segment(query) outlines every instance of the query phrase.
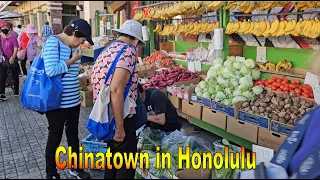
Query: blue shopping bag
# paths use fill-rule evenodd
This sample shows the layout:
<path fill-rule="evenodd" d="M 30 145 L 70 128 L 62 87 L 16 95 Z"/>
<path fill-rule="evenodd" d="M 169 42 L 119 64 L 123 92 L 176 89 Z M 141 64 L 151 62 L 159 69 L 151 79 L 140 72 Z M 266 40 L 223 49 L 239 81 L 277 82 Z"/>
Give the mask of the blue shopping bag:
<path fill-rule="evenodd" d="M 27 109 L 39 112 L 44 113 L 51 110 L 57 109 L 61 107 L 61 102 L 62 98 L 63 88 L 61 80 L 63 75 L 62 74 L 52 77 L 47 76 L 44 65 L 44 61 L 41 55 L 35 57 L 31 66 L 23 87 L 21 95 L 21 104 Z M 59 54 L 60 56 L 60 43 L 58 43 Z"/>

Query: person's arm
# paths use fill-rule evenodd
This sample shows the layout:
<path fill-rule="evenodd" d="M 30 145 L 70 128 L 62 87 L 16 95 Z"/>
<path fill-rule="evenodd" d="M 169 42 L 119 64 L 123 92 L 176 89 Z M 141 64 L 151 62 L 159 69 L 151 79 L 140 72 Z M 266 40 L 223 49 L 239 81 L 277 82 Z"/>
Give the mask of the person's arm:
<path fill-rule="evenodd" d="M 44 43 L 42 39 L 38 36 L 36 36 L 34 37 L 36 42 L 42 47 L 43 47 Z"/>
<path fill-rule="evenodd" d="M 19 45 L 19 50 L 21 47 L 21 39 L 23 32 L 21 32 L 18 36 L 17 40 Z"/>
<path fill-rule="evenodd" d="M 124 106 L 124 93 L 125 87 L 130 77 L 130 73 L 128 70 L 120 68 L 116 68 L 110 85 L 110 93 L 111 99 L 112 113 L 115 119 L 115 124 L 116 128 L 115 132 L 114 139 L 115 140 L 119 142 L 123 141 L 124 137 L 125 137 L 124 124 L 123 110 Z"/>
<path fill-rule="evenodd" d="M 153 98 L 149 100 L 151 100 L 151 104 L 154 109 L 153 110 L 155 114 L 156 115 L 148 115 L 148 119 L 146 120 L 162 125 L 164 125 L 166 121 L 165 112 L 166 114 L 166 105 L 165 101 L 162 96 L 157 95 L 154 97 L 150 97 Z"/>
<path fill-rule="evenodd" d="M 44 46 L 43 55 L 44 65 L 46 73 L 49 77 L 51 77 L 68 72 L 68 67 L 79 59 L 81 56 L 77 54 L 73 54 L 75 55 L 70 59 L 66 61 L 61 61 L 60 58 L 59 54 L 58 45 L 59 41 L 55 38 L 51 37 L 53 38 L 49 38 Z"/>
<path fill-rule="evenodd" d="M 154 115 L 148 115 L 148 116 L 147 120 L 151 122 L 156 123 L 162 125 L 164 125 L 166 121 L 165 113 L 160 113 L 162 114 Z"/>
<path fill-rule="evenodd" d="M 16 38 L 12 38 L 15 39 L 13 41 L 14 51 L 12 56 L 9 60 L 10 64 L 13 64 L 16 58 L 18 49 L 19 47 L 19 45 Z"/>

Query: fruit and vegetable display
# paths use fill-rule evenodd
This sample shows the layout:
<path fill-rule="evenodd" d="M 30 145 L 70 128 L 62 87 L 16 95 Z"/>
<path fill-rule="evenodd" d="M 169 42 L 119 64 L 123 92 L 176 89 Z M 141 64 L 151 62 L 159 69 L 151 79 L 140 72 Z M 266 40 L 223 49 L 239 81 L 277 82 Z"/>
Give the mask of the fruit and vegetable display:
<path fill-rule="evenodd" d="M 257 67 L 261 70 L 266 70 L 280 72 L 285 72 L 291 69 L 292 67 L 292 63 L 284 59 L 282 60 L 275 65 L 275 64 L 271 62 L 263 63 L 257 63 Z"/>
<path fill-rule="evenodd" d="M 138 67 L 137 65 L 138 71 L 143 71 L 156 69 L 158 68 L 154 65 L 150 64 L 146 62 L 141 62 L 143 63 L 138 63 Z"/>
<path fill-rule="evenodd" d="M 170 67 L 174 66 L 174 63 L 171 57 L 170 57 L 164 53 L 159 51 L 155 50 L 151 55 L 144 58 L 143 61 L 148 63 L 152 65 L 154 65 L 159 68 Z"/>
<path fill-rule="evenodd" d="M 272 77 L 272 78 L 268 80 L 264 79 L 258 80 L 254 82 L 254 85 L 266 87 L 278 92 L 282 92 L 286 94 L 289 94 L 294 93 L 298 96 L 301 96 L 307 98 L 313 99 L 314 97 L 313 91 L 309 84 L 301 84 L 300 80 L 292 80 L 290 81 L 283 76 L 278 77 L 280 78 L 274 77 Z"/>
<path fill-rule="evenodd" d="M 144 10 L 136 12 L 135 17 L 134 15 L 133 19 L 138 21 L 149 20 L 158 19 L 167 20 L 173 17 L 180 15 L 201 15 L 206 14 L 209 12 L 213 12 L 219 10 L 219 8 L 223 6 L 226 3 L 223 1 L 181 1 L 170 5 L 170 6 L 165 7 L 149 8 L 144 8 Z"/>
<path fill-rule="evenodd" d="M 255 62 L 253 59 L 248 59 L 243 62 L 238 62 L 234 56 L 227 57 L 225 62 L 221 57 L 213 61 L 213 66 L 209 70 L 207 74 L 207 78 L 199 83 L 195 90 L 196 95 L 201 97 L 210 98 L 227 106 L 230 106 L 240 101 L 250 101 L 254 99 L 254 95 L 258 95 L 262 92 L 263 88 L 259 86 L 253 88 L 253 80 L 256 80 L 260 78 L 260 71 L 255 69 L 254 70 Z"/>
<path fill-rule="evenodd" d="M 205 21 L 207 22 L 191 22 L 183 24 L 169 25 L 164 25 L 163 28 L 162 28 L 161 24 L 157 24 L 156 29 L 155 27 L 154 32 L 158 33 L 161 36 L 179 35 L 182 34 L 187 35 L 191 34 L 193 35 L 206 34 L 214 31 L 214 29 L 219 28 L 219 21 L 215 22 L 209 22 Z"/>
<path fill-rule="evenodd" d="M 262 36 L 266 38 L 269 37 L 276 37 L 289 35 L 296 36 L 303 36 L 314 39 L 320 36 L 320 30 L 319 32 L 320 24 L 318 18 L 312 19 L 304 19 L 300 18 L 298 22 L 294 19 L 286 20 L 282 18 L 280 21 L 276 19 L 271 22 L 264 20 L 258 20 L 254 22 L 244 20 L 243 22 L 239 21 L 229 22 L 226 28 L 226 34 L 234 34 L 232 33 L 241 34 L 252 34 L 256 36 Z"/>
<path fill-rule="evenodd" d="M 159 89 L 165 88 L 166 86 L 170 86 L 174 84 L 175 82 L 179 82 L 193 79 L 197 78 L 201 75 L 200 74 L 199 72 L 194 73 L 187 70 L 183 68 L 177 67 L 178 68 L 165 69 L 159 72 L 155 72 L 149 77 L 149 81 L 145 84 L 144 83 L 144 88 L 149 88 L 151 87 Z"/>
<path fill-rule="evenodd" d="M 199 47 L 190 52 L 187 52 L 186 57 L 186 61 L 194 61 L 207 62 L 208 60 L 208 58 L 210 51 L 206 48 L 202 46 Z"/>
<path fill-rule="evenodd" d="M 282 123 L 295 126 L 297 120 L 301 117 L 313 107 L 316 105 L 313 101 L 296 96 L 295 92 L 288 94 L 281 93 L 277 93 L 271 90 L 264 90 L 261 94 L 256 97 L 253 101 L 247 102 L 243 102 L 240 110 L 251 114 L 255 114 Z"/>

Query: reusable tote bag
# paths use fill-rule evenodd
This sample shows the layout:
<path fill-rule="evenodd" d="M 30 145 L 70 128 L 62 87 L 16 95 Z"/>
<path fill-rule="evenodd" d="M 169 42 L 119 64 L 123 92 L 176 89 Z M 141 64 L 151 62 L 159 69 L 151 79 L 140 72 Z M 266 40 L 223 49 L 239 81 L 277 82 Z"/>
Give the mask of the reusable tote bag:
<path fill-rule="evenodd" d="M 99 140 L 112 140 L 114 134 L 115 122 L 114 118 L 111 112 L 112 112 L 110 101 L 110 86 L 105 84 L 109 79 L 110 75 L 114 73 L 118 60 L 124 49 L 130 45 L 125 45 L 118 53 L 111 65 L 105 79 L 104 85 L 100 90 L 98 94 L 92 110 L 91 112 L 86 126 L 90 133 Z M 127 98 L 129 90 L 130 90 L 132 77 L 133 73 L 132 72 L 128 83 L 126 86 L 124 94 L 124 108 L 123 117 L 128 116 L 130 111 L 130 107 L 132 107 L 136 104 L 129 98 Z M 135 70 L 135 64 L 133 71 Z"/>
<path fill-rule="evenodd" d="M 61 81 L 63 75 L 62 74 L 52 77 L 48 77 L 45 71 L 44 62 L 42 56 L 36 56 L 33 61 L 28 74 L 22 90 L 21 97 L 21 102 L 24 107 L 28 109 L 43 113 L 52 110 L 57 109 L 61 107 L 61 102 L 62 98 L 63 88 Z M 58 46 L 59 56 L 60 58 L 60 42 L 58 42 Z"/>

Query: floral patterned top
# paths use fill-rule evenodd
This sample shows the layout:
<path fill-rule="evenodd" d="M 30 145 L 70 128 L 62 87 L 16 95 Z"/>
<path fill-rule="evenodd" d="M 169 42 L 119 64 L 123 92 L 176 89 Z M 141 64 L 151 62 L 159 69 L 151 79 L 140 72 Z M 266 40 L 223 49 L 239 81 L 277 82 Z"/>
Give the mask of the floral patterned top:
<path fill-rule="evenodd" d="M 112 43 L 109 47 L 102 51 L 102 52 L 97 58 L 95 63 L 93 67 L 91 79 L 93 90 L 93 97 L 95 101 L 96 99 L 98 94 L 103 85 L 110 66 L 113 61 L 118 53 L 122 48 L 125 44 L 124 42 L 120 41 L 115 41 L 117 42 L 112 42 Z M 132 46 L 128 46 L 123 52 L 120 57 L 116 66 L 116 68 L 122 68 L 128 70 L 131 75 L 133 70 L 136 62 L 136 51 L 134 47 Z M 133 73 L 132 82 L 131 87 L 129 92 L 129 96 L 132 100 L 136 101 L 137 97 L 138 75 L 137 67 L 136 67 Z M 130 114 L 136 114 L 135 108 L 131 108 Z M 112 74 L 106 84 L 109 85 L 112 78 Z"/>

